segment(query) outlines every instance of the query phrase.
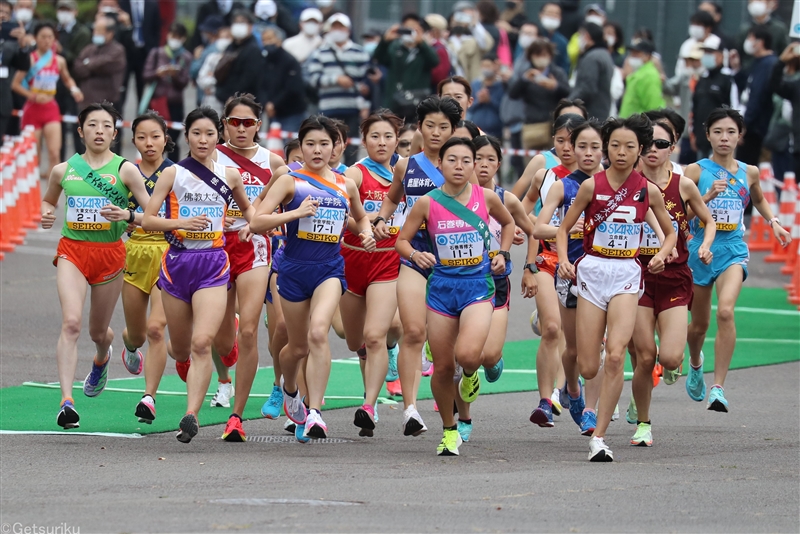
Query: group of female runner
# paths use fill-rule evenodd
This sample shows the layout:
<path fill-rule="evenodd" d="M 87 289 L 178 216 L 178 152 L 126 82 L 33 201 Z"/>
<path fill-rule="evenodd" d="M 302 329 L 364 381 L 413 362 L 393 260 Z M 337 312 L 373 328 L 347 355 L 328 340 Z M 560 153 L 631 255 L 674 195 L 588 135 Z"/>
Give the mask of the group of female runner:
<path fill-rule="evenodd" d="M 677 174 L 669 160 L 679 130 L 664 116 L 609 119 L 603 126 L 588 118 L 579 100 L 559 105 L 553 129 L 555 150 L 534 158 L 512 193 L 495 182 L 503 158 L 500 143 L 463 119 L 471 97 L 469 83 L 457 77 L 441 82 L 438 94 L 419 103 L 416 139 L 422 150 L 404 159 L 396 154 L 403 121 L 387 110 L 379 110 L 362 122 L 360 134 L 368 156 L 348 169 L 338 164 L 348 132 L 323 115 L 306 119 L 283 159 L 258 145 L 262 108 L 251 95 L 235 95 L 226 103 L 222 119 L 210 108 L 196 108 L 184 120 L 189 157 L 175 164 L 164 157 L 172 144 L 163 119 L 151 111 L 133 121 L 133 140 L 143 159 L 135 166 L 110 152 L 119 114 L 107 103 L 89 105 L 79 116 L 79 131 L 87 151 L 53 168 L 42 205 L 43 228 L 52 228 L 61 191 L 66 196 L 64 226 L 55 261 L 63 319 L 56 353 L 63 396 L 56 423 L 67 429 L 80 426 L 71 390 L 87 285 L 91 288 L 89 331 L 97 350 L 83 389 L 86 396 L 98 396 L 105 388 L 114 335 L 108 324 L 121 292 L 125 314 L 122 360 L 129 373 L 145 373 L 146 389 L 134 413 L 142 424 L 156 419 L 156 393 L 169 353 L 187 386 L 187 408 L 176 438 L 187 443 L 199 432 L 199 415 L 215 366 L 220 383 L 210 405 L 234 408 L 221 437 L 227 441 L 246 441 L 242 417 L 258 365 L 257 330 L 264 300 L 276 381 L 261 414 L 276 420 L 283 409 L 299 442 L 328 436 L 321 412 L 332 363 L 328 332 L 341 316 L 341 335 L 362 360 L 364 402 L 353 417 L 362 437 L 375 434 L 379 391 L 392 374 L 391 353 L 398 344 L 397 368 L 404 402 L 403 435 L 417 436 L 428 430 L 416 406 L 421 372 L 432 372 L 431 387 L 444 427 L 438 455 L 459 455 L 459 445 L 471 437 L 470 404 L 480 395 L 481 371 L 488 383 L 500 379 L 510 300 L 511 246 L 528 242 L 520 294 L 537 300 L 542 342 L 537 360 L 540 401 L 529 420 L 547 428 L 564 406 L 589 437 L 592 462 L 614 459 L 603 439 L 621 393 L 624 357 L 630 341 L 636 367 L 633 386 L 637 428 L 632 444 L 652 445 L 649 411 L 652 369 L 657 363 L 677 376 L 687 335 L 692 358 L 686 389 L 698 402 L 705 399 L 702 346 L 710 318 L 711 286 L 718 283 L 718 322 L 732 327 L 716 341 L 715 383 L 709 395 L 709 410 L 728 411 L 722 387 L 735 343 L 732 308 L 747 272 L 742 215 L 750 198 L 783 243 L 789 239 L 761 195 L 757 171 L 733 160 L 733 151 L 744 130 L 739 114 L 724 108 L 713 113 L 706 126 L 715 154 Z M 227 371 L 236 364 L 235 385 Z M 656 350 L 655 331 L 663 341 Z"/>

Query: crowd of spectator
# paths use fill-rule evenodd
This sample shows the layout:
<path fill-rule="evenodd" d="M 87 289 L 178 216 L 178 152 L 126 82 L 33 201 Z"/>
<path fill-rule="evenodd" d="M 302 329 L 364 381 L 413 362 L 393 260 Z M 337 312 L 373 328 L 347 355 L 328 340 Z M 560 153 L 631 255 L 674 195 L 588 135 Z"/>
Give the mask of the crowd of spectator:
<path fill-rule="evenodd" d="M 0 135 L 16 131 L 13 109 L 22 109 L 26 99 L 56 101 L 60 115 L 74 115 L 91 102 L 107 99 L 121 107 L 133 97 L 141 110 L 154 109 L 170 120 L 183 120 L 185 91 L 193 83 L 197 88 L 197 103 L 221 110 L 224 101 L 236 92 L 254 93 L 265 105 L 266 119 L 280 123 L 284 130 L 295 131 L 304 117 L 317 111 L 343 121 L 354 134 L 362 118 L 377 108 L 386 107 L 413 124 L 416 104 L 450 76 L 462 76 L 471 82 L 473 101 L 466 117 L 487 133 L 503 138 L 512 148 L 543 149 L 550 147 L 552 113 L 561 98 L 582 99 L 590 115 L 602 120 L 612 115 L 627 116 L 667 106 L 675 108 L 687 122 L 680 150 L 681 162 L 688 163 L 710 153 L 702 124 L 710 111 L 724 105 L 742 110 L 747 130 L 737 158 L 756 165 L 769 149 L 776 173 L 798 168 L 800 149 L 794 147 L 800 128 L 800 45 L 790 41 L 787 24 L 776 16 L 777 0 L 748 0 L 749 21 L 736 37 L 721 32 L 722 5 L 715 1 L 701 1 L 687 23 L 687 33 L 670 78 L 648 28 L 637 29 L 629 40 L 600 3 L 581 6 L 580 0 L 544 2 L 536 16 L 529 17 L 524 0 L 508 0 L 499 7 L 494 0 L 455 1 L 449 14 L 407 14 L 387 30 L 354 34 L 352 21 L 333 0 L 207 0 L 198 7 L 192 35 L 181 22 L 163 23 L 157 0 L 100 0 L 87 21 L 80 22 L 76 0 L 57 0 L 53 52 L 66 66 L 51 97 L 35 89 L 40 71 L 50 65 L 36 52 L 39 29 L 45 21 L 38 17 L 36 0 L 0 0 Z M 74 137 L 76 149 L 81 150 L 74 127 L 68 127 L 58 135 Z M 354 146 L 345 152 L 344 161 L 350 165 L 357 155 Z M 512 167 L 521 175 L 523 160 L 512 157 Z M 135 97 L 126 91 L 130 80 L 134 80 Z"/>

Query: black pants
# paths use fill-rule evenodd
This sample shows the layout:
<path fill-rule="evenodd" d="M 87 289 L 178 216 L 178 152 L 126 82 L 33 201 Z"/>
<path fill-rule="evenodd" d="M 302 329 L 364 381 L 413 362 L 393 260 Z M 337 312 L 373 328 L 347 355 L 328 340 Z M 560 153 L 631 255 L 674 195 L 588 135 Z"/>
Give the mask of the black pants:
<path fill-rule="evenodd" d="M 525 169 L 525 162 L 523 156 L 511 156 L 510 161 L 511 167 L 514 174 L 512 182 L 512 186 L 521 177 Z M 510 134 L 510 144 L 513 149 L 522 149 L 522 133 L 521 130 L 518 132 Z"/>
<path fill-rule="evenodd" d="M 183 122 L 184 118 L 184 108 L 183 101 L 175 103 L 169 102 L 168 107 L 170 115 L 170 121 L 177 122 Z M 175 143 L 175 147 L 173 151 L 169 153 L 168 157 L 174 162 L 180 161 L 180 154 L 178 146 L 182 132 L 181 130 L 168 129 L 168 133 L 169 135 Z"/>
<path fill-rule="evenodd" d="M 743 144 L 738 147 L 736 154 L 736 159 L 750 165 L 758 166 L 763 144 L 763 137 L 757 133 L 749 130 L 744 134 Z"/>

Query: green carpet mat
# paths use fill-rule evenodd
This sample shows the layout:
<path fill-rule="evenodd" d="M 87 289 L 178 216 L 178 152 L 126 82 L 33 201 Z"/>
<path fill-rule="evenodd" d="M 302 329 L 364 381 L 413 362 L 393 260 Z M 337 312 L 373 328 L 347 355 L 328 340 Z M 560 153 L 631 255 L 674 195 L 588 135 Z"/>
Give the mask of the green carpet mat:
<path fill-rule="evenodd" d="M 733 369 L 775 364 L 800 360 L 800 313 L 786 302 L 785 291 L 744 288 L 738 303 L 736 317 L 738 341 L 732 364 Z M 178 422 L 185 411 L 185 385 L 175 374 L 162 378 L 157 403 L 157 418 L 152 425 L 138 423 L 133 413 L 144 389 L 144 378 L 109 380 L 107 388 L 100 397 L 90 399 L 83 396 L 81 383 L 75 383 L 74 395 L 81 418 L 81 429 L 66 432 L 95 432 L 129 434 L 146 434 L 176 430 Z M 57 384 L 27 383 L 21 386 L 0 389 L 0 431 L 27 431 L 56 432 L 62 430 L 54 423 L 61 396 Z M 504 350 L 505 370 L 501 379 L 493 384 L 482 381 L 481 394 L 536 391 L 535 356 L 539 340 L 508 342 Z M 324 410 L 360 406 L 363 390 L 358 361 L 354 359 L 334 360 Z M 260 408 L 272 388 L 273 371 L 269 367 L 259 369 L 244 419 L 260 418 Z M 211 408 L 206 404 L 198 415 L 202 426 L 225 423 L 230 413 L 228 408 Z M 710 372 L 716 328 L 713 320 L 704 350 L 708 356 L 705 371 Z M 422 378 L 419 399 L 432 399 L 428 378 Z M 216 391 L 216 380 L 212 379 L 209 397 Z M 393 402 L 384 389 L 382 402 Z M 679 395 L 684 394 L 682 386 L 675 391 Z M 628 362 L 626 378 L 630 377 L 630 367 Z"/>

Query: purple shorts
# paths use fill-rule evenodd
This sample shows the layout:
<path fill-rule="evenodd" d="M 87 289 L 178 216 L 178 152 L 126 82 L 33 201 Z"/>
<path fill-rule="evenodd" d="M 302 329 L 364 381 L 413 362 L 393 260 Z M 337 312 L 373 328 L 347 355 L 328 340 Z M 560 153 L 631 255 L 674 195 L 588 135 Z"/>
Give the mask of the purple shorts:
<path fill-rule="evenodd" d="M 220 248 L 195 250 L 184 250 L 170 247 L 162 257 L 161 271 L 158 284 L 160 288 L 176 298 L 191 304 L 193 294 L 202 289 L 224 285 L 230 288 L 230 264 L 228 256 L 224 249 Z"/>

